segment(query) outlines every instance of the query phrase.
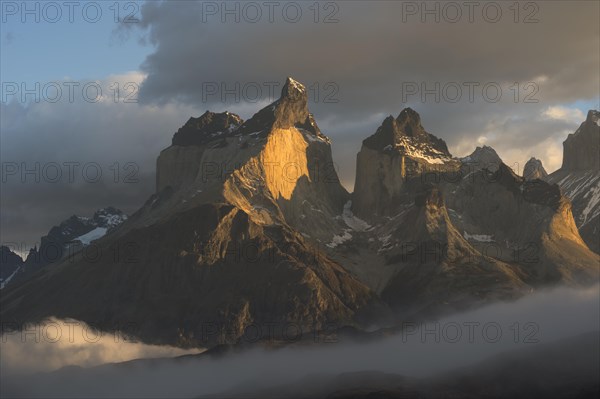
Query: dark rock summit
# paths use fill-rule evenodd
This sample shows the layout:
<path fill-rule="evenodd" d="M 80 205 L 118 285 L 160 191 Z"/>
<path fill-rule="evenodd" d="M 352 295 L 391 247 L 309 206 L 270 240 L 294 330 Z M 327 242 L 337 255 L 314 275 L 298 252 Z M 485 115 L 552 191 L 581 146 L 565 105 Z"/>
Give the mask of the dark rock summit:
<path fill-rule="evenodd" d="M 388 116 L 374 134 L 364 140 L 360 151 L 357 156 L 356 177 L 352 207 L 352 211 L 361 217 L 366 219 L 393 214 L 397 209 L 398 199 L 401 194 L 404 182 L 409 178 L 428 172 L 437 173 L 443 171 L 457 170 L 461 165 L 458 161 L 452 158 L 444 141 L 429 133 L 423 128 L 419 114 L 410 108 L 403 109 L 397 118 Z"/>
<path fill-rule="evenodd" d="M 223 137 L 228 135 L 242 124 L 243 120 L 237 115 L 229 112 L 217 113 L 207 111 L 198 118 L 191 117 L 185 125 L 178 130 L 173 137 L 172 144 L 180 146 L 201 145 L 206 143 L 218 137 Z"/>
<path fill-rule="evenodd" d="M 580 126 L 575 133 L 569 135 L 563 144 L 564 153 L 563 154 L 563 161 L 561 169 L 565 171 L 572 171 L 589 170 L 600 171 L 600 127 L 598 123 L 600 112 L 594 110 L 590 110 L 585 121 Z"/>
<path fill-rule="evenodd" d="M 523 177 L 527 180 L 541 179 L 545 179 L 548 175 L 542 164 L 542 161 L 532 157 L 525 165 L 523 171 Z"/>
<path fill-rule="evenodd" d="M 425 131 L 421 123 L 420 115 L 415 111 L 410 108 L 404 108 L 395 120 L 391 115 L 386 118 L 374 134 L 363 141 L 364 146 L 375 150 L 394 149 L 409 156 L 413 153 L 415 148 L 424 150 L 423 155 L 435 156 L 444 155 L 450 157 L 451 155 L 448 150 L 446 143 L 441 139 Z"/>
<path fill-rule="evenodd" d="M 478 146 L 468 157 L 461 158 L 461 162 L 469 166 L 469 169 L 474 170 L 486 169 L 493 172 L 498 170 L 499 166 L 503 163 L 502 160 L 495 150 L 491 146 L 484 145 L 481 147 Z"/>
<path fill-rule="evenodd" d="M 306 87 L 289 76 L 282 89 L 280 98 L 268 106 L 262 109 L 242 125 L 237 132 L 239 134 L 248 134 L 258 132 L 264 132 L 271 129 L 286 129 L 294 127 L 310 132 L 313 136 L 328 140 L 320 131 L 316 124 L 312 115 L 308 109 L 308 97 Z"/>

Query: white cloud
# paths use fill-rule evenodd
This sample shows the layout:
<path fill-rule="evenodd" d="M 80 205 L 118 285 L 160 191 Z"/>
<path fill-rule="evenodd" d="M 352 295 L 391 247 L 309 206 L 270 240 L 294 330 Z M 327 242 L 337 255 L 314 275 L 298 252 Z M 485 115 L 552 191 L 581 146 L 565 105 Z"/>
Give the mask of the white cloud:
<path fill-rule="evenodd" d="M 541 344 L 556 342 L 561 339 L 600 330 L 599 289 L 597 285 L 584 290 L 578 290 L 561 287 L 538 291 L 517 301 L 501 302 L 471 311 L 446 317 L 439 320 L 413 324 L 407 319 L 405 332 L 364 343 L 357 343 L 344 339 L 340 342 L 289 346 L 278 350 L 255 348 L 219 358 L 204 356 L 176 362 L 165 361 L 148 364 L 139 363 L 132 367 L 102 368 L 62 374 L 69 383 L 65 383 L 56 375 L 15 375 L 12 363 L 0 369 L 6 381 L 0 388 L 23 397 L 195 397 L 202 395 L 222 396 L 229 389 L 242 386 L 268 387 L 302 380 L 308 374 L 335 374 L 374 370 L 419 378 L 475 364 L 507 351 L 521 350 L 525 352 Z M 41 362 L 53 362 L 55 357 L 73 355 L 84 357 L 93 350 L 90 345 L 81 347 L 82 353 L 68 352 L 62 356 L 60 345 L 49 345 L 29 346 L 21 352 L 22 357 Z M 107 343 L 108 352 L 115 356 L 116 347 Z M 135 355 L 145 352 L 134 349 Z"/>
<path fill-rule="evenodd" d="M 567 122 L 576 123 L 580 123 L 585 120 L 585 116 L 583 112 L 576 108 L 570 108 L 562 106 L 551 106 L 543 111 L 542 115 L 547 118 L 555 120 L 559 120 Z"/>
<path fill-rule="evenodd" d="M 67 366 L 91 367 L 103 364 L 145 358 L 170 357 L 201 353 L 204 349 L 196 348 L 187 350 L 168 346 L 150 345 L 132 341 L 122 334 L 101 332 L 80 321 L 51 318 L 39 324 L 26 326 L 22 331 L 9 332 L 2 335 L 0 365 L 2 369 L 8 369 L 30 373 L 55 370 Z"/>

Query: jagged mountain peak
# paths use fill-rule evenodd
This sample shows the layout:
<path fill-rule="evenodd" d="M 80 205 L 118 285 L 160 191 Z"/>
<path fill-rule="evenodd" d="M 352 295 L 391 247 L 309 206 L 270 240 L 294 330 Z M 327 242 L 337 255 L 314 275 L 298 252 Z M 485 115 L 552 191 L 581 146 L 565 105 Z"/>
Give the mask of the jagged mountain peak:
<path fill-rule="evenodd" d="M 406 135 L 411 136 L 426 133 L 421 124 L 421 120 L 420 116 L 417 112 L 410 108 L 404 108 L 400 113 L 396 119 L 396 122 L 400 131 Z"/>
<path fill-rule="evenodd" d="M 322 134 L 308 108 L 308 98 L 307 91 L 304 85 L 292 78 L 288 77 L 282 89 L 280 98 L 256 113 L 237 130 L 236 134 L 249 134 L 260 132 L 264 134 L 273 129 L 282 129 L 297 128 L 302 129 L 308 132 L 314 137 L 329 142 L 328 138 Z"/>
<path fill-rule="evenodd" d="M 307 98 L 307 95 L 305 86 L 291 77 L 287 77 L 281 93 L 281 98 L 287 98 L 298 99 Z"/>
<path fill-rule="evenodd" d="M 411 108 L 405 108 L 400 113 L 397 118 L 390 116 L 386 117 L 375 133 L 364 140 L 363 145 L 368 148 L 380 151 L 394 151 L 406 156 L 420 158 L 432 158 L 443 157 L 447 158 L 451 157 L 446 144 L 443 140 L 427 132 L 421 124 L 421 119 L 419 114 Z"/>
<path fill-rule="evenodd" d="M 402 196 L 404 182 L 408 179 L 431 172 L 449 172 L 460 168 L 460 162 L 452 157 L 445 142 L 441 139 L 429 133 L 423 128 L 419 114 L 411 108 L 404 108 L 396 118 L 390 115 L 384 120 L 375 133 L 364 140 L 361 149 L 357 157 L 355 188 L 353 196 L 352 211 L 365 220 L 391 214 L 397 210 L 399 196 Z"/>
<path fill-rule="evenodd" d="M 29 278 L 37 271 L 51 264 L 59 262 L 67 256 L 73 254 L 82 248 L 103 237 L 114 230 L 127 220 L 127 215 L 120 210 L 112 206 L 96 210 L 92 217 L 73 215 L 51 228 L 47 234 L 41 238 L 39 247 L 36 245 L 30 250 L 20 271 L 15 275 L 14 282 L 24 281 Z"/>
<path fill-rule="evenodd" d="M 497 153 L 492 147 L 485 145 L 479 146 L 469 155 L 460 159 L 464 163 L 469 164 L 472 168 L 476 170 L 483 169 L 487 169 L 491 171 L 496 171 L 503 162 L 499 155 Z"/>
<path fill-rule="evenodd" d="M 523 172 L 523 177 L 527 180 L 540 179 L 545 179 L 548 175 L 542 164 L 542 161 L 532 157 L 527 162 L 524 167 Z"/>
<path fill-rule="evenodd" d="M 260 110 L 229 135 L 202 146 L 184 147 L 172 146 L 162 151 L 157 161 L 157 194 L 169 187 L 174 194 L 163 201 L 152 201 L 143 211 L 144 216 L 136 219 L 136 223 L 145 218 L 154 221 L 204 202 L 227 202 L 239 207 L 261 223 L 269 224 L 284 221 L 292 226 L 321 226 L 313 229 L 316 235 L 329 235 L 331 228 L 323 219 L 321 211 L 332 216 L 340 214 L 348 194 L 339 182 L 331 154 L 330 141 L 320 131 L 308 108 L 308 99 L 304 85 L 289 77 L 282 88 L 280 98 Z M 317 203 L 323 207 L 316 213 Z"/>
<path fill-rule="evenodd" d="M 600 116 L 600 112 L 593 110 L 589 110 L 586 120 L 579 126 L 575 133 L 569 134 L 567 138 L 563 143 L 563 163 L 561 169 L 565 171 L 581 171 L 585 170 L 596 171 L 600 170 L 600 135 L 600 126 L 598 122 Z"/>
<path fill-rule="evenodd" d="M 471 157 L 476 157 L 480 156 L 484 154 L 491 154 L 495 156 L 496 157 L 500 158 L 494 148 L 490 146 L 484 145 L 482 146 L 477 146 L 476 148 L 470 156 Z"/>
<path fill-rule="evenodd" d="M 227 111 L 220 113 L 215 113 L 208 110 L 198 118 L 191 117 L 175 134 L 172 140 L 172 144 L 181 146 L 198 145 L 202 145 L 216 138 L 229 134 L 238 128 L 244 121 L 237 115 Z"/>
<path fill-rule="evenodd" d="M 97 210 L 94 214 L 92 218 L 93 222 L 99 227 L 103 227 L 109 229 L 113 228 L 121 224 L 127 219 L 127 215 L 120 210 L 112 206 L 110 206 Z"/>
<path fill-rule="evenodd" d="M 589 110 L 587 115 L 586 122 L 589 122 L 597 124 L 600 119 L 600 112 L 596 110 Z"/>

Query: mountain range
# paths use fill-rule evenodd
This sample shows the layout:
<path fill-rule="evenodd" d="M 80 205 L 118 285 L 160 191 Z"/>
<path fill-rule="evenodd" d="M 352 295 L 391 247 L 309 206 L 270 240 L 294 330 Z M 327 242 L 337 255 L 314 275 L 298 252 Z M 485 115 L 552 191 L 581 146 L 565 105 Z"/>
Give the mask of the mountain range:
<path fill-rule="evenodd" d="M 41 237 L 39 249 L 37 245 L 30 249 L 24 260 L 7 246 L 2 246 L 3 256 L 0 265 L 0 277 L 2 281 L 2 288 L 10 282 L 14 284 L 28 279 L 39 270 L 47 266 L 61 261 L 89 246 L 94 241 L 111 232 L 128 217 L 120 210 L 110 206 L 98 210 L 90 217 L 73 215 L 67 219 L 62 221 L 59 225 L 53 226 L 45 236 Z"/>
<path fill-rule="evenodd" d="M 560 170 L 546 177 L 542 165 L 532 161 L 525 178 L 514 173 L 490 147 L 478 148 L 467 158 L 452 157 L 444 140 L 426 131 L 417 112 L 409 108 L 384 119 L 380 127 L 363 141 L 357 160 L 354 193 L 350 193 L 340 184 L 332 157 L 330 139 L 321 132 L 308 108 L 307 89 L 300 83 L 288 77 L 279 98 L 245 121 L 236 114 L 207 112 L 189 120 L 174 134 L 172 142 L 157 158 L 156 191 L 137 212 L 108 230 L 106 226 L 73 220 L 73 232 L 67 240 L 84 237 L 101 227 L 109 234 L 94 236 L 99 255 L 92 259 L 79 252 L 33 271 L 31 275 L 2 289 L 0 318 L 20 323 L 39 321 L 50 316 L 81 320 L 105 330 L 122 330 L 147 342 L 186 346 L 214 346 L 220 343 L 236 343 L 257 334 L 259 339 L 267 333 L 282 340 L 290 323 L 304 331 L 350 328 L 364 330 L 394 325 L 407 318 L 429 318 L 500 300 L 512 300 L 542 287 L 557 285 L 584 286 L 598 282 L 600 262 L 596 244 L 599 227 L 598 113 L 592 110 L 580 128 L 565 141 L 565 160 Z M 87 231 L 74 229 L 81 222 Z"/>

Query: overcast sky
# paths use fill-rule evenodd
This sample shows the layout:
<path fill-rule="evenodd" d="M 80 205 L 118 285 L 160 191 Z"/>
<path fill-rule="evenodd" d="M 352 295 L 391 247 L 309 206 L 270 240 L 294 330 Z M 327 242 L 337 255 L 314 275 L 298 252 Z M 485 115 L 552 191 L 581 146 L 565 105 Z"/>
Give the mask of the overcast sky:
<path fill-rule="evenodd" d="M 598 2 L 559 1 L 523 2 L 516 8 L 513 2 L 475 2 L 471 9 L 463 2 L 371 2 L 322 2 L 270 3 L 266 2 L 140 2 L 84 2 L 70 11 L 62 5 L 58 10 L 33 1 L 26 10 L 21 2 L 2 2 L 1 47 L 1 155 L 3 168 L 0 242 L 31 245 L 53 225 L 72 214 L 90 215 L 98 208 L 112 204 L 130 213 L 136 210 L 154 190 L 155 157 L 168 145 L 173 134 L 190 116 L 198 116 L 207 110 L 236 112 L 245 119 L 274 99 L 287 75 L 292 76 L 309 87 L 310 108 L 323 132 L 331 137 L 334 158 L 344 185 L 352 191 L 356 155 L 364 138 L 373 133 L 387 115 L 396 115 L 408 105 L 421 114 L 424 129 L 446 141 L 453 156 L 467 156 L 477 145 L 492 145 L 507 164 L 520 171 L 531 155 L 541 159 L 549 173 L 561 166 L 563 141 L 584 119 L 588 109 L 600 107 L 600 6 Z M 39 183 L 34 173 L 21 177 L 22 168 L 35 169 L 40 162 Z M 56 164 L 61 165 L 61 176 L 56 178 Z"/>

